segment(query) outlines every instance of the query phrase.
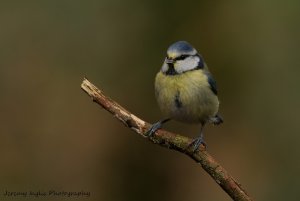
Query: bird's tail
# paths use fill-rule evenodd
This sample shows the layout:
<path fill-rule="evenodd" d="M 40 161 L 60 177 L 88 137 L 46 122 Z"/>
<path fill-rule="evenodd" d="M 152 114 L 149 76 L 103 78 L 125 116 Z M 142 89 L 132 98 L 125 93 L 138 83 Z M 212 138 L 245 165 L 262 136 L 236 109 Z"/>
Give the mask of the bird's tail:
<path fill-rule="evenodd" d="M 213 116 L 210 120 L 212 124 L 213 122 L 214 125 L 218 125 L 224 122 L 222 117 L 218 114 L 216 114 L 214 118 Z"/>

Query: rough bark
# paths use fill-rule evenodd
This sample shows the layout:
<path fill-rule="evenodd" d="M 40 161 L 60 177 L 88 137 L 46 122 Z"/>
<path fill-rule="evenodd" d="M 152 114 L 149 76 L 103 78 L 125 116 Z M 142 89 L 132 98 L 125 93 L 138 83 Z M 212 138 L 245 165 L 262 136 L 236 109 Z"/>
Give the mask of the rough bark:
<path fill-rule="evenodd" d="M 126 126 L 134 131 L 138 134 L 154 143 L 170 149 L 172 149 L 187 155 L 202 166 L 202 167 L 215 181 L 233 200 L 240 201 L 248 201 L 252 200 L 250 197 L 237 181 L 208 153 L 203 145 L 200 146 L 199 151 L 193 152 L 192 148 L 193 147 L 189 146 L 192 141 L 193 140 L 184 136 L 166 131 L 162 129 L 158 130 L 153 137 L 149 138 L 145 136 L 146 131 L 150 128 L 151 125 L 134 115 L 114 101 L 103 94 L 101 90 L 100 90 L 85 78 L 84 79 L 80 87 L 92 98 L 92 100 L 101 106 L 109 112 L 119 120 Z"/>

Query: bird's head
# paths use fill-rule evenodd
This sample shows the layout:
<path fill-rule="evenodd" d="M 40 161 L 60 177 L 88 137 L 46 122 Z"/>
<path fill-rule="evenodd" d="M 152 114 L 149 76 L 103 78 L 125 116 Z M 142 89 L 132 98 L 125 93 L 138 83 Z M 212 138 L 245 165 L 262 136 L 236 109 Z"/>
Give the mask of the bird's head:
<path fill-rule="evenodd" d="M 161 70 L 164 74 L 169 75 L 176 75 L 192 70 L 199 69 L 203 68 L 204 64 L 204 62 L 200 55 L 198 53 L 196 49 L 186 41 L 178 41 L 169 46 L 165 60 Z"/>

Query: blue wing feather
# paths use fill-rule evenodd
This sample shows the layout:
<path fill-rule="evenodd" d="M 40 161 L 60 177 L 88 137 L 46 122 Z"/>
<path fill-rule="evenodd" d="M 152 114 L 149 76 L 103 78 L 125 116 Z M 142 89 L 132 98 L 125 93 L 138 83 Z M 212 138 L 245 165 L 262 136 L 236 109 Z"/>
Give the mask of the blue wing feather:
<path fill-rule="evenodd" d="M 217 87 L 216 81 L 214 79 L 210 73 L 206 73 L 208 80 L 208 82 L 212 91 L 216 96 L 218 92 Z"/>

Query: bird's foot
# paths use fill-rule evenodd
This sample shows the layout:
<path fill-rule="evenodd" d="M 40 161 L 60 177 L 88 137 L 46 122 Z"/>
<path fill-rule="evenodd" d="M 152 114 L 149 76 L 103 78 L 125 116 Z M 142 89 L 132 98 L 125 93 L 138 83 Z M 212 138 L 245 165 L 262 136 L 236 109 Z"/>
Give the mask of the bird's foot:
<path fill-rule="evenodd" d="M 168 119 L 164 119 L 153 124 L 145 134 L 145 136 L 150 137 L 152 137 L 156 131 L 162 127 L 162 125 L 170 120 L 170 118 L 166 118 Z"/>
<path fill-rule="evenodd" d="M 152 137 L 156 131 L 162 127 L 162 122 L 160 121 L 155 123 L 148 129 L 148 130 L 145 134 L 145 136 L 150 137 Z"/>
<path fill-rule="evenodd" d="M 206 148 L 207 146 L 206 142 L 204 141 L 203 136 L 201 136 L 199 137 L 194 139 L 189 146 L 190 147 L 192 146 L 193 147 L 193 151 L 194 153 L 198 151 L 201 144 Z"/>

